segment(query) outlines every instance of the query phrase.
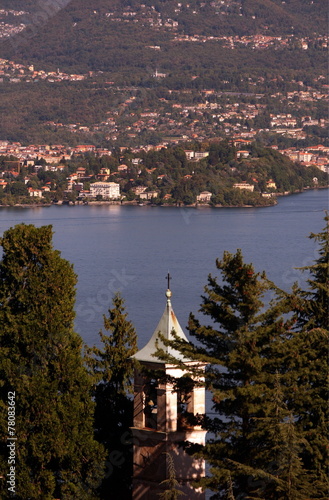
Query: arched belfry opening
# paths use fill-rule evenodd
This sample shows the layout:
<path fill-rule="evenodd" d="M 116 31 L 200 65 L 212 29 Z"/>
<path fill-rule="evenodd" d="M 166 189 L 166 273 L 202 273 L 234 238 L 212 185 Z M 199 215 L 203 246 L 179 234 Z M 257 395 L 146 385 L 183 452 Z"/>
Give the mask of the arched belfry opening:
<path fill-rule="evenodd" d="M 185 416 L 190 415 L 201 415 L 205 413 L 205 388 L 200 384 L 191 384 L 191 388 L 175 391 L 173 380 L 185 376 L 194 362 L 185 359 L 182 354 L 165 345 L 159 335 L 169 340 L 173 340 L 173 330 L 179 338 L 188 341 L 176 317 L 172 307 L 170 285 L 168 273 L 168 288 L 166 292 L 166 304 L 164 312 L 153 334 L 147 344 L 139 351 L 133 357 L 139 361 L 140 368 L 135 370 L 134 381 L 134 418 L 132 430 L 134 440 L 134 451 L 133 500 L 155 500 L 163 489 L 159 484 L 168 478 L 168 453 L 173 460 L 177 479 L 188 500 L 204 500 L 205 496 L 201 490 L 193 487 L 190 482 L 205 475 L 205 465 L 204 460 L 194 458 L 188 455 L 179 444 L 183 441 L 187 441 L 197 444 L 205 444 L 205 431 Z M 179 367 L 161 360 L 154 356 L 158 347 L 184 364 Z M 198 382 L 203 378 L 198 375 Z"/>

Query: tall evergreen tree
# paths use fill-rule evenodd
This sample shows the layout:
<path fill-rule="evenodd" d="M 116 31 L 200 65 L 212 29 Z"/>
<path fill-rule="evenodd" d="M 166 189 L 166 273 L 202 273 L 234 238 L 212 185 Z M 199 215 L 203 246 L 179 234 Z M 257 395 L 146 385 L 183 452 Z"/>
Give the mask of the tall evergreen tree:
<path fill-rule="evenodd" d="M 231 482 L 229 495 L 238 498 L 265 498 L 269 500 L 295 500 L 313 494 L 312 485 L 304 478 L 306 471 L 300 458 L 306 445 L 297 432 L 294 413 L 291 417 L 292 409 L 284 407 L 287 387 L 283 388 L 281 406 L 277 397 L 277 373 L 285 372 L 286 368 L 281 356 L 295 322 L 294 316 L 284 319 L 291 306 L 290 294 L 277 295 L 265 308 L 264 301 L 276 287 L 266 279 L 265 273 L 256 273 L 252 265 L 244 263 L 242 254 L 239 249 L 235 255 L 225 252 L 222 260 L 217 260 L 216 264 L 221 273 L 220 280 L 209 275 L 200 311 L 211 319 L 210 324 L 204 326 L 191 314 L 189 324 L 189 331 L 197 340 L 197 346 L 180 346 L 186 356 L 210 363 L 207 375 L 208 383 L 213 395 L 213 408 L 218 417 L 205 419 L 205 425 L 213 436 L 199 453 L 209 462 L 211 475 L 200 482 L 217 493 L 213 498 L 227 499 L 227 484 L 229 477 Z"/>
<path fill-rule="evenodd" d="M 227 496 L 227 500 L 235 500 L 234 494 L 233 491 L 233 485 L 231 475 L 229 475 L 228 482 Z"/>
<path fill-rule="evenodd" d="M 212 465 L 212 476 L 202 481 L 205 485 L 218 492 L 216 498 L 226 498 L 227 479 L 232 476 L 233 495 L 249 495 L 255 493 L 254 478 L 259 476 L 261 470 L 262 482 L 271 480 L 270 473 L 261 457 L 262 443 L 258 425 L 259 419 L 266 417 L 268 403 L 265 398 L 268 386 L 274 383 L 274 376 L 278 361 L 272 356 L 275 343 L 280 341 L 286 330 L 282 315 L 285 306 L 274 301 L 268 309 L 264 309 L 264 295 L 270 293 L 272 286 L 264 274 L 256 273 L 252 265 L 244 263 L 241 250 L 234 255 L 224 251 L 223 260 L 217 260 L 216 264 L 221 273 L 221 281 L 209 275 L 201 309 L 203 313 L 211 318 L 211 325 L 204 326 L 191 314 L 189 324 L 189 331 L 198 341 L 197 353 L 200 353 L 200 359 L 211 362 L 208 378 L 213 395 L 213 408 L 219 417 L 207 422 L 215 437 L 208 442 L 203 451 L 203 455 Z"/>
<path fill-rule="evenodd" d="M 295 286 L 291 293 L 280 291 L 262 275 L 255 272 L 252 266 L 243 262 L 241 250 L 234 255 L 224 251 L 223 259 L 215 262 L 222 275 L 220 280 L 209 276 L 200 311 L 211 320 L 205 327 L 191 314 L 189 324 L 190 333 L 198 340 L 195 345 L 176 340 L 172 345 L 190 359 L 208 362 L 207 383 L 213 395 L 213 408 L 217 416 L 213 418 L 205 416 L 203 423 L 213 437 L 201 448 L 190 446 L 190 452 L 197 452 L 210 463 L 210 476 L 200 482 L 215 492 L 214 499 L 237 498 L 284 500 L 325 499 L 329 490 L 327 477 L 328 463 L 327 405 L 328 383 L 328 297 L 329 293 L 328 280 L 328 217 L 326 217 L 327 226 L 322 232 L 310 235 L 320 243 L 319 257 L 312 266 L 304 269 L 310 271 L 309 290 L 301 290 Z M 263 301 L 273 289 L 277 293 L 265 309 Z M 165 354 L 159 350 L 160 357 Z"/>
<path fill-rule="evenodd" d="M 285 395 L 278 372 L 275 377 L 274 387 L 269 386 L 263 397 L 265 416 L 256 419 L 255 431 L 251 437 L 256 439 L 258 446 L 258 458 L 257 462 L 259 469 L 248 471 L 253 479 L 249 483 L 254 487 L 253 496 L 257 498 L 292 500 L 302 500 L 308 497 L 308 493 L 312 490 L 310 478 L 302 463 L 301 453 L 305 446 L 305 441 L 298 435 L 295 419 L 285 403 Z M 243 464 L 237 464 L 240 470 L 244 470 Z"/>
<path fill-rule="evenodd" d="M 290 298 L 291 302 L 291 308 L 294 313 L 295 328 L 291 332 L 285 344 L 281 346 L 280 356 L 282 361 L 282 382 L 286 388 L 286 401 L 295 418 L 296 428 L 307 444 L 304 448 L 302 456 L 304 466 L 313 481 L 313 498 L 325 498 L 329 490 L 328 475 L 328 453 L 329 447 L 328 430 L 328 404 L 329 382 L 328 378 L 329 340 L 329 326 L 328 322 L 329 306 L 329 215 L 325 217 L 326 227 L 318 234 L 311 234 L 310 238 L 314 239 L 319 243 L 318 256 L 313 265 L 301 269 L 309 272 L 308 284 L 309 288 L 305 290 L 295 288 Z"/>
<path fill-rule="evenodd" d="M 113 299 L 113 308 L 109 310 L 109 317 L 104 316 L 104 326 L 109 335 L 100 332 L 100 338 L 104 348 L 93 347 L 87 349 L 87 362 L 92 371 L 95 381 L 95 396 L 96 406 L 95 417 L 96 437 L 106 448 L 108 455 L 108 473 L 100 489 L 101 497 L 107 499 L 110 491 L 113 498 L 131 499 L 132 461 L 132 439 L 128 428 L 132 425 L 133 415 L 133 402 L 129 394 L 133 391 L 132 382 L 133 364 L 130 358 L 137 350 L 137 335 L 131 322 L 127 320 L 127 315 L 125 311 L 123 299 L 118 292 Z"/>
<path fill-rule="evenodd" d="M 309 290 L 303 291 L 298 290 L 301 301 L 296 309 L 298 322 L 298 326 L 303 328 L 303 330 L 314 328 L 320 328 L 328 330 L 329 326 L 329 320 L 328 316 L 329 312 L 329 217 L 327 213 L 324 219 L 326 224 L 323 230 L 318 233 L 311 233 L 309 237 L 319 243 L 318 257 L 314 263 L 310 266 L 301 268 L 302 271 L 309 271 L 310 275 L 308 280 Z"/>
<path fill-rule="evenodd" d="M 76 276 L 70 263 L 60 257 L 60 253 L 52 248 L 52 226 L 37 228 L 32 225 L 21 224 L 6 231 L 0 241 L 3 248 L 3 258 L 0 264 L 0 367 L 1 415 L 0 420 L 1 438 L 1 469 L 3 476 L 8 472 L 7 423 L 7 409 L 8 393 L 15 392 L 16 410 L 15 434 L 17 438 L 15 452 L 16 498 L 20 500 L 32 499 L 49 500 L 54 498 L 87 500 L 95 497 L 94 492 L 104 472 L 104 451 L 101 445 L 94 440 L 93 429 L 93 405 L 91 397 L 91 380 L 81 357 L 82 340 L 73 330 Z M 0 484 L 2 498 L 9 498 L 8 485 L 3 479 Z"/>
<path fill-rule="evenodd" d="M 328 354 L 329 332 L 322 329 L 315 329 L 307 331 L 296 331 L 281 347 L 279 353 L 282 364 L 282 383 L 287 406 L 293 415 L 295 428 L 299 437 L 304 443 L 300 456 L 302 460 L 302 465 L 305 472 L 312 481 L 312 498 L 326 498 L 329 487 L 327 474 L 328 470 L 328 451 L 329 447 L 328 432 L 328 394 L 329 390 L 328 379 Z"/>

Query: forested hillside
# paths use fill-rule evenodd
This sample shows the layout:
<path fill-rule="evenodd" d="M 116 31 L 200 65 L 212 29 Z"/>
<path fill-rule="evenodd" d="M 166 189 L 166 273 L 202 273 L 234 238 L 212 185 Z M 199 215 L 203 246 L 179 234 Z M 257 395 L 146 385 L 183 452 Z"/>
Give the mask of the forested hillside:
<path fill-rule="evenodd" d="M 22 9 L 29 13 L 22 18 L 28 27 L 13 40 L 5 40 L 0 49 L 0 56 L 45 63 L 50 67 L 76 71 L 97 70 L 110 71 L 128 68 L 152 69 L 157 64 L 172 69 L 181 65 L 193 72 L 200 66 L 213 67 L 215 61 L 222 66 L 239 67 L 243 59 L 253 66 L 277 66 L 280 58 L 280 64 L 288 68 L 298 68 L 295 57 L 284 59 L 274 55 L 267 64 L 268 55 L 259 62 L 255 56 L 237 54 L 232 58 L 231 51 L 222 51 L 210 42 L 197 47 L 177 42 L 177 36 L 203 35 L 207 37 L 256 35 L 279 36 L 293 35 L 297 36 L 324 35 L 327 31 L 325 2 L 305 0 L 286 2 L 275 0 L 231 0 L 207 2 L 195 1 L 178 3 L 173 0 L 147 0 L 142 4 L 134 0 L 98 0 L 91 3 L 84 0 L 61 1 L 50 7 L 16 0 L 16 2 L 2 1 L 2 7 Z M 149 50 L 154 45 L 161 45 L 162 51 Z M 298 59 L 300 65 L 309 62 Z"/>
<path fill-rule="evenodd" d="M 326 136 L 318 120 L 327 118 L 327 4 L 321 0 L 294 0 L 283 2 L 276 0 L 224 0 L 179 2 L 172 0 L 147 0 L 143 3 L 133 0 L 97 0 L 91 3 L 84 0 L 61 0 L 43 3 L 19 0 L 0 0 L 0 19 L 4 24 L 0 29 L 0 87 L 2 122 L 0 126 L 0 138 L 25 143 L 37 142 L 74 144 L 87 141 L 97 144 L 125 145 L 156 144 L 171 136 L 193 139 L 201 139 L 230 134 L 232 126 L 212 126 L 217 115 L 209 113 L 200 120 L 195 114 L 200 112 L 197 106 L 209 105 L 210 109 L 224 109 L 228 102 L 227 93 L 232 93 L 230 103 L 246 101 L 254 107 L 257 99 L 258 116 L 254 122 L 247 118 L 241 125 L 249 130 L 270 129 L 270 113 L 292 114 L 297 120 L 295 127 L 301 127 L 303 117 L 313 120 L 310 144 L 323 143 Z M 158 122 L 131 131 L 132 125 L 139 122 L 140 113 L 151 111 L 158 113 Z M 188 113 L 181 118 L 173 108 L 188 105 Z M 117 126 L 104 128 L 109 118 Z M 175 122 L 175 131 L 168 121 L 169 114 Z M 77 126 L 75 131 L 64 129 L 71 125 Z M 288 92 L 303 93 L 288 96 Z M 216 92 L 209 97 L 209 90 Z"/>

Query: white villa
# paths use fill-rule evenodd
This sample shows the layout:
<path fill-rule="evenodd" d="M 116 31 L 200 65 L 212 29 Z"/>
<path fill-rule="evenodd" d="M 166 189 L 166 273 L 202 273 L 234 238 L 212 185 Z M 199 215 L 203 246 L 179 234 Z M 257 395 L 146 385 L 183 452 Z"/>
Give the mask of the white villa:
<path fill-rule="evenodd" d="M 120 186 L 118 183 L 110 182 L 95 182 L 90 185 L 90 194 L 92 197 L 96 197 L 97 195 L 101 195 L 105 198 L 114 199 L 118 199 L 120 196 Z"/>
<path fill-rule="evenodd" d="M 210 202 L 212 195 L 212 193 L 208 191 L 204 191 L 197 195 L 197 201 L 200 202 L 206 202 L 206 203 Z"/>
<path fill-rule="evenodd" d="M 237 188 L 241 190 L 247 190 L 253 192 L 254 190 L 254 185 L 250 184 L 249 184 L 246 182 L 242 182 L 240 183 L 235 183 L 233 186 L 233 188 Z"/>

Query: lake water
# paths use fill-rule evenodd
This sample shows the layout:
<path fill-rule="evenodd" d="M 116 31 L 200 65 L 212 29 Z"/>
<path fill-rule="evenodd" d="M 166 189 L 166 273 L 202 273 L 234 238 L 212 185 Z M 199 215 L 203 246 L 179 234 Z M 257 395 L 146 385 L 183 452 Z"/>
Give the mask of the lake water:
<path fill-rule="evenodd" d="M 165 307 L 166 276 L 169 270 L 172 277 L 171 288 L 173 293 L 172 304 L 182 327 L 186 326 L 189 312 L 197 313 L 208 274 L 218 275 L 215 264 L 216 258 L 221 258 L 224 250 L 234 252 L 241 247 L 246 262 L 252 262 L 257 271 L 266 271 L 269 278 L 282 288 L 288 290 L 294 281 L 304 282 L 303 274 L 294 268 L 311 264 L 317 257 L 317 244 L 308 238 L 310 232 L 319 232 L 324 226 L 324 211 L 328 209 L 328 189 L 320 189 L 280 198 L 277 206 L 262 208 L 225 208 L 221 209 L 199 208 L 108 206 L 56 206 L 37 208 L 0 208 L 0 233 L 20 222 L 38 226 L 52 224 L 54 231 L 54 247 L 60 250 L 63 257 L 73 263 L 78 279 L 76 309 L 76 328 L 88 345 L 99 344 L 98 333 L 102 325 L 102 315 L 107 313 L 114 292 L 120 290 L 126 301 L 127 312 L 137 331 L 139 338 L 139 347 L 143 346 L 152 334 Z"/>

